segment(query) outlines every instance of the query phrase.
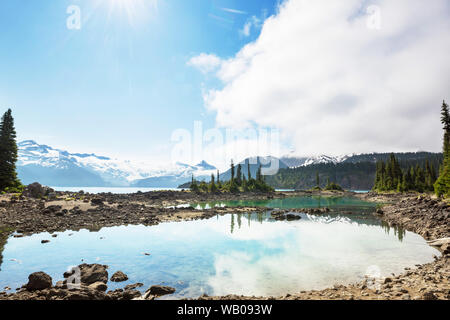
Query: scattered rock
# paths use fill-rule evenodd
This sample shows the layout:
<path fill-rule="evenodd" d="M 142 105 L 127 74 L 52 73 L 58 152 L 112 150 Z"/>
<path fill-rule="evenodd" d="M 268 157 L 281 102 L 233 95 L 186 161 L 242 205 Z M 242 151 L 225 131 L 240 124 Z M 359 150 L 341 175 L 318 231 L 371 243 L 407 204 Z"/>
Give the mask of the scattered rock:
<path fill-rule="evenodd" d="M 81 274 L 81 283 L 84 284 L 89 285 L 93 284 L 97 282 L 102 282 L 106 284 L 108 281 L 108 274 L 107 270 L 108 266 L 97 264 L 83 264 L 78 266 L 80 270 Z M 72 275 L 74 271 L 71 273 L 65 273 L 64 276 L 68 275 L 68 276 Z"/>
<path fill-rule="evenodd" d="M 430 291 L 425 292 L 422 296 L 422 299 L 425 300 L 436 300 L 438 299 L 434 293 Z"/>
<path fill-rule="evenodd" d="M 52 286 L 52 278 L 47 274 L 43 272 L 37 272 L 30 274 L 28 278 L 29 280 L 25 287 L 28 291 L 42 290 L 53 287 Z"/>
<path fill-rule="evenodd" d="M 133 290 L 135 289 L 143 286 L 143 283 L 135 283 L 137 284 L 132 284 L 125 286 L 124 290 L 126 291 Z"/>
<path fill-rule="evenodd" d="M 141 293 L 137 290 L 127 290 L 122 293 L 121 301 L 122 300 L 130 300 L 141 297 Z"/>
<path fill-rule="evenodd" d="M 113 282 L 123 282 L 128 280 L 128 276 L 121 271 L 116 271 L 112 276 L 110 280 Z"/>
<path fill-rule="evenodd" d="M 106 292 L 107 288 L 107 285 L 105 283 L 101 282 L 96 282 L 90 285 L 89 286 L 90 289 L 98 291 Z"/>
<path fill-rule="evenodd" d="M 302 216 L 292 214 L 288 214 L 287 213 L 286 218 L 288 221 L 294 221 L 303 219 L 300 217 Z"/>
<path fill-rule="evenodd" d="M 146 299 L 151 296 L 155 296 L 158 297 L 166 295 L 172 294 L 177 290 L 174 288 L 166 286 L 154 285 L 149 288 L 144 295 L 144 299 Z"/>
<path fill-rule="evenodd" d="M 91 200 L 91 204 L 94 206 L 103 206 L 104 204 L 102 199 L 96 198 Z"/>
<path fill-rule="evenodd" d="M 24 189 L 23 194 L 24 196 L 32 198 L 40 199 L 48 195 L 50 193 L 55 191 L 49 187 L 45 187 L 40 184 L 36 182 L 29 185 Z"/>
<path fill-rule="evenodd" d="M 48 243 L 51 241 L 49 240 L 41 240 L 41 243 L 44 244 Z"/>
<path fill-rule="evenodd" d="M 45 209 L 44 209 L 43 213 L 46 214 L 53 214 L 58 212 L 62 210 L 62 206 L 58 205 L 51 205 L 49 206 Z"/>

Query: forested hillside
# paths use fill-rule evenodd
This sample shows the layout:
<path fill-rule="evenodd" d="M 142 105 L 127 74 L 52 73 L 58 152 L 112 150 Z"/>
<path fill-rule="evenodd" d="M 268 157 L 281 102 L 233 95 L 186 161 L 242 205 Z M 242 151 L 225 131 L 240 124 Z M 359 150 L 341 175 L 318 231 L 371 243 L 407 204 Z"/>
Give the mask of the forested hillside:
<path fill-rule="evenodd" d="M 267 176 L 266 180 L 268 184 L 277 189 L 309 189 L 317 185 L 316 179 L 316 175 L 319 174 L 321 188 L 326 186 L 328 180 L 336 183 L 348 190 L 371 190 L 374 186 L 376 167 L 376 161 L 387 161 L 390 156 L 389 152 L 385 154 L 371 154 L 354 156 L 341 163 L 316 164 L 308 166 L 289 169 L 281 169 L 277 175 L 273 176 Z M 437 172 L 443 160 L 442 154 L 434 153 L 420 152 L 418 153 L 394 153 L 401 167 L 405 169 L 419 165 L 423 167 L 428 159 Z"/>

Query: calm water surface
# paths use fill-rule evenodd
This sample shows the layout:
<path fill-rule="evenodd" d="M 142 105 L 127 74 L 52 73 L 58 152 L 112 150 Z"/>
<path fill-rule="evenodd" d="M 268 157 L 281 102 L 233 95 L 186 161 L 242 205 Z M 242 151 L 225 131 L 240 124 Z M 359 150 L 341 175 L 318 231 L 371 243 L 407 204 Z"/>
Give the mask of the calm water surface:
<path fill-rule="evenodd" d="M 263 199 L 257 200 L 244 200 L 222 201 L 214 201 L 199 203 L 182 204 L 178 207 L 187 207 L 191 206 L 199 210 L 208 209 L 215 207 L 229 207 L 248 206 L 265 207 L 271 209 L 277 208 L 282 209 L 311 208 L 331 208 L 340 211 L 349 211 L 361 213 L 364 212 L 370 213 L 374 211 L 376 207 L 376 203 L 370 203 L 362 201 L 356 198 L 338 197 L 302 196 L 304 197 L 291 197 L 283 199 L 273 199 L 267 200 Z"/>
<path fill-rule="evenodd" d="M 282 295 L 303 290 L 322 289 L 337 284 L 345 284 L 360 281 L 368 271 L 376 270 L 382 276 L 400 272 L 406 267 L 412 267 L 416 264 L 431 262 L 438 251 L 428 246 L 423 238 L 413 233 L 389 228 L 374 218 L 369 212 L 374 209 L 372 205 L 353 199 L 299 198 L 256 202 L 263 206 L 290 208 L 327 206 L 342 209 L 346 212 L 350 209 L 354 214 L 332 214 L 321 216 L 312 216 L 301 214 L 303 220 L 290 222 L 273 221 L 269 212 L 258 214 L 237 214 L 214 217 L 208 220 L 174 223 L 166 223 L 151 227 L 137 226 L 128 226 L 105 228 L 97 232 L 84 231 L 59 233 L 56 239 L 45 233 L 22 238 L 10 237 L 4 245 L 0 276 L 0 290 L 7 285 L 14 289 L 27 282 L 27 276 L 34 271 L 44 271 L 51 275 L 54 281 L 62 280 L 62 274 L 68 267 L 82 263 L 99 263 L 109 265 L 109 274 L 121 270 L 129 276 L 130 280 L 121 284 L 109 283 L 109 290 L 142 281 L 145 285 L 142 291 L 155 284 L 169 285 L 177 289 L 177 293 L 169 298 L 188 298 L 197 297 L 204 293 L 211 295 L 239 294 L 248 295 Z M 230 202 L 226 205 L 239 205 L 243 202 Z M 40 244 L 43 239 L 52 240 L 47 244 Z"/>

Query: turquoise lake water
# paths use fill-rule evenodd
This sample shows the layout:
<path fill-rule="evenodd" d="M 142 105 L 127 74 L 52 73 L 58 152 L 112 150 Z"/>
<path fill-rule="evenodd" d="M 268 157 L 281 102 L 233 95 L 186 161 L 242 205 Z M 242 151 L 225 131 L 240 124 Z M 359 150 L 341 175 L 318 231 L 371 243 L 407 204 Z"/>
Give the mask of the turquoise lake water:
<path fill-rule="evenodd" d="M 331 197 L 309 196 L 304 196 L 302 197 L 291 197 L 283 199 L 242 200 L 226 201 L 213 201 L 201 203 L 193 203 L 181 205 L 179 207 L 187 207 L 191 206 L 197 209 L 209 209 L 215 207 L 228 207 L 249 206 L 264 207 L 272 209 L 276 208 L 283 209 L 312 208 L 331 208 L 340 211 L 352 211 L 356 213 L 360 213 L 365 212 L 370 213 L 374 211 L 376 207 L 375 203 L 364 202 L 357 198 L 343 197 Z"/>
<path fill-rule="evenodd" d="M 332 199 L 316 198 L 299 198 L 257 202 L 262 206 L 281 207 L 285 208 L 326 206 L 352 212 L 352 214 L 338 213 L 316 216 L 301 214 L 302 219 L 298 221 L 273 221 L 269 212 L 258 214 L 234 214 L 198 221 L 166 223 L 151 227 L 139 226 L 125 226 L 101 229 L 98 233 L 86 231 L 58 233 L 56 239 L 45 233 L 22 238 L 9 238 L 4 246 L 0 275 L 0 290 L 7 286 L 14 289 L 26 283 L 29 273 L 40 271 L 49 273 L 55 282 L 63 279 L 62 274 L 68 267 L 86 263 L 97 263 L 109 265 L 110 276 L 116 271 L 121 270 L 129 276 L 130 280 L 120 284 L 109 283 L 109 290 L 138 282 L 144 283 L 143 292 L 151 285 L 160 284 L 175 287 L 178 292 L 165 298 L 194 298 L 203 294 L 216 295 L 236 294 L 266 296 L 272 295 L 276 296 L 303 290 L 322 289 L 337 284 L 346 284 L 361 281 L 368 272 L 378 271 L 380 277 L 402 272 L 404 268 L 433 261 L 433 255 L 440 255 L 437 250 L 428 246 L 423 238 L 416 234 L 397 229 L 389 228 L 373 217 L 374 206 L 355 199 L 337 198 Z M 43 239 L 52 240 L 47 244 L 40 244 Z M 226 205 L 238 205 L 242 202 L 231 202 Z"/>

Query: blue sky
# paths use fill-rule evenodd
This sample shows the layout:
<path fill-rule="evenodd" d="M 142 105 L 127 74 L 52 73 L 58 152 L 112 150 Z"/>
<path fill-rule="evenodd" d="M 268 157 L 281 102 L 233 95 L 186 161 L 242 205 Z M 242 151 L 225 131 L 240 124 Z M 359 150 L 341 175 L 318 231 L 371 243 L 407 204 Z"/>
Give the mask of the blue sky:
<path fill-rule="evenodd" d="M 154 161 L 173 161 L 171 135 L 177 128 L 193 131 L 194 121 L 201 120 L 205 129 L 275 128 L 279 130 L 281 150 L 276 156 L 294 150 L 296 155 L 340 155 L 352 153 L 419 151 L 440 151 L 442 147 L 442 132 L 439 116 L 442 100 L 449 100 L 450 74 L 450 2 L 446 0 L 348 0 L 344 1 L 254 0 L 2 0 L 0 6 L 0 111 L 13 108 L 19 140 L 30 139 L 73 152 L 88 152 L 122 159 Z M 77 5 L 81 11 L 81 30 L 69 30 L 66 25 L 67 7 Z M 236 144 L 242 152 L 235 159 L 262 153 L 249 148 L 256 144 L 251 138 L 248 143 Z M 223 154 L 219 143 L 200 154 L 218 166 L 216 153 Z M 226 165 L 230 158 L 228 154 L 219 160 Z"/>
<path fill-rule="evenodd" d="M 202 87 L 206 81 L 213 85 L 214 79 L 206 80 L 198 70 L 186 64 L 190 58 L 203 52 L 216 54 L 223 58 L 232 57 L 243 45 L 256 39 L 260 30 L 252 29 L 249 36 L 244 36 L 241 31 L 248 20 L 254 16 L 261 18 L 274 13 L 278 2 L 270 0 L 160 0 L 155 4 L 151 1 L 129 0 L 80 0 L 58 1 L 51 0 L 29 1 L 3 0 L 0 5 L 0 110 L 13 109 L 19 140 L 30 139 L 56 147 L 78 152 L 90 152 L 128 159 L 147 159 L 168 151 L 172 131 L 178 128 L 192 129 L 194 120 L 202 120 L 205 127 L 215 127 L 215 114 L 205 110 L 202 95 Z M 71 4 L 81 7 L 81 30 L 70 30 L 66 27 L 67 9 Z M 133 14 L 127 15 L 127 9 L 134 10 Z"/>

